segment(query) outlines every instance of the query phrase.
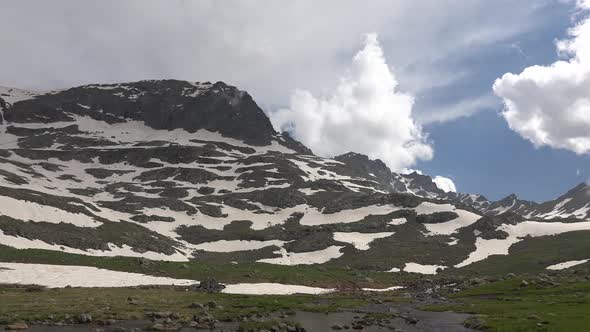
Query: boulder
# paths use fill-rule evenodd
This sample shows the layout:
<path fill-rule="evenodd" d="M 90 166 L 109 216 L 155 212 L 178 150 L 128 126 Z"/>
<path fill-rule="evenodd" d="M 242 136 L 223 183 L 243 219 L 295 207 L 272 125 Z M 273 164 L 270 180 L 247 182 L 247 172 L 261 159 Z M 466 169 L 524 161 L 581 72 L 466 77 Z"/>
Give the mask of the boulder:
<path fill-rule="evenodd" d="M 17 323 L 10 324 L 5 327 L 5 330 L 9 330 L 16 331 L 25 330 L 29 329 L 29 326 L 25 323 L 21 322 L 17 322 Z"/>

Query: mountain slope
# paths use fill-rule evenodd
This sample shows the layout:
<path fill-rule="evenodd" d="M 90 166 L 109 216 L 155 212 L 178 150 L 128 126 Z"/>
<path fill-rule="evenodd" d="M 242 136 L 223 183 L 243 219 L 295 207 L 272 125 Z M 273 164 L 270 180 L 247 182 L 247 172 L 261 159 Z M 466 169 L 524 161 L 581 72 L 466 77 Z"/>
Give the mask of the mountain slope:
<path fill-rule="evenodd" d="M 0 126 L 0 248 L 37 249 L 89 256 L 126 256 L 173 261 L 264 263 L 283 265 L 327 264 L 379 271 L 405 271 L 431 274 L 463 268 L 485 260 L 490 254 L 507 255 L 511 247 L 527 237 L 537 238 L 590 230 L 590 223 L 578 221 L 528 221 L 521 216 L 534 217 L 583 216 L 584 188 L 580 187 L 552 203 L 535 205 L 534 214 L 531 209 L 511 210 L 511 201 L 489 202 L 482 196 L 442 192 L 426 175 L 393 173 L 380 161 L 374 161 L 360 154 L 350 153 L 330 159 L 319 157 L 287 135 L 276 132 L 263 112 L 248 94 L 224 83 L 194 83 L 166 80 L 103 85 L 90 85 L 38 95 L 20 90 L 3 89 L 0 95 L 2 122 Z"/>

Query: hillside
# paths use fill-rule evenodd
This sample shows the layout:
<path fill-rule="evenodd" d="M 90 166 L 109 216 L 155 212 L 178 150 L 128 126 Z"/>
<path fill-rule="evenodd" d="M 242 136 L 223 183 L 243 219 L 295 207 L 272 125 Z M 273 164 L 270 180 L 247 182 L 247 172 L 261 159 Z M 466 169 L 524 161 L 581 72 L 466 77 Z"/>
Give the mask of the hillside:
<path fill-rule="evenodd" d="M 78 257 L 135 257 L 161 261 L 296 266 L 320 265 L 364 271 L 460 274 L 540 271 L 559 263 L 590 259 L 587 237 L 590 233 L 588 185 L 583 184 L 555 200 L 543 203 L 521 201 L 513 195 L 494 203 L 479 195 L 443 192 L 428 175 L 393 173 L 381 162 L 353 152 L 330 159 L 319 157 L 287 134 L 278 133 L 249 94 L 224 83 L 196 83 L 168 80 L 114 84 L 90 85 L 42 94 L 5 88 L 0 91 L 0 251 L 15 262 L 21 257 L 43 264 L 42 256 L 51 253 L 83 262 Z M 28 249 L 38 249 L 36 258 L 31 258 Z M 567 242 L 569 246 L 554 250 L 556 244 Z M 538 248 L 532 255 L 529 248 Z"/>

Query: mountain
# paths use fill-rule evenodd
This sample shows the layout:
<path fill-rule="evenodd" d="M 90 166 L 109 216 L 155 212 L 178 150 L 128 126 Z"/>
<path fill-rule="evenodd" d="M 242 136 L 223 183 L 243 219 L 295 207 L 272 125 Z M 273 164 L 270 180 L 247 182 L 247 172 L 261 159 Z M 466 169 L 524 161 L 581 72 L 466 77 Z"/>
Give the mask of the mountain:
<path fill-rule="evenodd" d="M 590 230 L 590 222 L 579 220 L 588 218 L 588 186 L 581 185 L 554 201 L 543 203 L 520 201 L 514 195 L 493 203 L 480 195 L 444 192 L 437 187 L 429 176 L 416 173 L 402 174 L 391 172 L 383 162 L 352 152 L 331 159 L 319 157 L 287 134 L 275 132 L 268 118 L 249 94 L 225 83 L 199 83 L 170 80 L 156 80 L 114 84 L 96 84 L 43 93 L 6 88 L 0 88 L 0 255 L 10 252 L 11 260 L 34 256 L 43 261 L 46 253 L 82 263 L 80 257 L 124 256 L 155 260 L 245 264 L 307 265 L 322 264 L 361 270 L 426 273 L 477 273 L 484 270 L 541 269 L 564 261 L 588 258 L 584 240 Z M 555 253 L 555 240 L 581 244 Z M 521 263 L 528 247 L 538 248 L 539 256 Z"/>

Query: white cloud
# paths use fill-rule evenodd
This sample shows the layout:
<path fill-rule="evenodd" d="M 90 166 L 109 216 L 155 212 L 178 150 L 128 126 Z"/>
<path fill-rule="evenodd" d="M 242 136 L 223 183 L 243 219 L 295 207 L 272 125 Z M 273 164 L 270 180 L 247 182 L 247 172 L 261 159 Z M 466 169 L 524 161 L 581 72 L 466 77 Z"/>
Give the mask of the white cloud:
<path fill-rule="evenodd" d="M 435 107 L 433 111 L 416 117 L 417 122 L 423 125 L 434 123 L 442 123 L 461 118 L 468 117 L 483 109 L 489 109 L 498 107 L 500 103 L 498 101 L 492 94 L 487 94 L 485 95 L 479 96 L 469 99 L 465 99 L 454 104 L 450 105 Z"/>
<path fill-rule="evenodd" d="M 453 181 L 449 178 L 441 176 L 437 176 L 433 178 L 433 182 L 435 183 L 438 188 L 446 192 L 457 192 L 457 191 L 456 187 Z"/>
<path fill-rule="evenodd" d="M 538 147 L 545 146 L 570 150 L 578 154 L 590 153 L 590 18 L 584 16 L 569 32 L 571 38 L 557 42 L 557 49 L 560 54 L 570 58 L 554 62 L 549 66 L 532 66 L 527 68 L 520 74 L 507 73 L 495 81 L 493 88 L 495 93 L 504 100 L 505 108 L 502 114 L 508 123 L 510 128 Z M 590 1 L 577 1 L 578 7 L 582 10 L 590 10 Z"/>
<path fill-rule="evenodd" d="M 354 56 L 350 73 L 342 79 L 329 97 L 315 97 L 311 92 L 303 90 L 296 91 L 292 96 L 290 109 L 283 109 L 271 114 L 271 120 L 276 127 L 282 130 L 289 130 L 295 138 L 301 141 L 316 153 L 323 156 L 332 156 L 352 151 L 363 153 L 373 159 L 380 158 L 393 170 L 400 170 L 413 165 L 419 160 L 432 159 L 433 151 L 421 129 L 412 117 L 413 96 L 397 91 L 398 82 L 386 62 L 375 34 L 366 35 L 365 47 Z"/>
<path fill-rule="evenodd" d="M 275 1 L 209 0 L 188 1 L 184 0 L 107 0 L 95 1 L 61 0 L 44 1 L 30 0 L 2 0 L 0 4 L 0 46 L 0 85 L 43 90 L 99 82 L 127 81 L 150 78 L 173 78 L 204 81 L 222 80 L 249 91 L 263 107 L 269 109 L 287 105 L 294 87 L 304 87 L 315 94 L 326 94 L 325 87 L 334 86 L 333 79 L 341 74 L 357 47 L 356 37 L 368 31 L 379 32 L 389 63 L 394 66 L 403 90 L 421 97 L 432 89 L 470 81 L 478 68 L 477 55 L 551 20 L 537 5 L 549 0 L 435 0 L 390 1 L 322 0 Z"/>

